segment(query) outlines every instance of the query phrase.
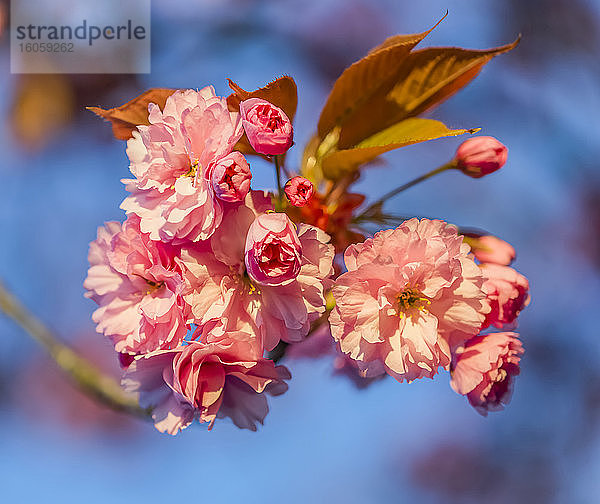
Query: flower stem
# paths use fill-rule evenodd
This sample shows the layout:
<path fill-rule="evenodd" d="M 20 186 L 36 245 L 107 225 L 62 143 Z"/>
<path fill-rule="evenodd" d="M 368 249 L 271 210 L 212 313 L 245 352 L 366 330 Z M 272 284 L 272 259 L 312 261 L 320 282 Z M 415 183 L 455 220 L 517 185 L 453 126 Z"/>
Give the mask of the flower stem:
<path fill-rule="evenodd" d="M 413 186 L 447 170 L 456 168 L 456 164 L 453 160 L 443 165 L 400 186 L 392 190 L 385 194 L 369 206 L 353 220 L 356 222 L 367 219 L 372 216 L 373 213 L 380 211 L 383 204 L 388 200 Z"/>
<path fill-rule="evenodd" d="M 56 363 L 82 391 L 112 409 L 142 417 L 148 416 L 149 412 L 140 408 L 135 399 L 123 391 L 116 380 L 106 375 L 86 359 L 79 355 L 66 345 L 62 343 L 31 313 L 0 283 L 0 310 L 15 322 L 47 350 L 50 356 Z"/>
<path fill-rule="evenodd" d="M 276 177 L 278 192 L 278 197 L 280 201 L 282 197 L 281 173 L 280 156 L 276 155 L 274 157 L 274 161 L 276 173 Z"/>

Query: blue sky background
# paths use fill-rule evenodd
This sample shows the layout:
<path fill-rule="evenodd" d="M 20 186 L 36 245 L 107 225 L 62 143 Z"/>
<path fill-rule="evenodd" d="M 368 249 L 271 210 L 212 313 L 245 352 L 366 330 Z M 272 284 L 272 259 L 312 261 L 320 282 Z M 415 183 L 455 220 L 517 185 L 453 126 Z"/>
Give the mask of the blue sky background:
<path fill-rule="evenodd" d="M 0 179 L 0 278 L 57 334 L 104 362 L 110 346 L 95 334 L 91 318 L 94 304 L 83 297 L 88 245 L 103 221 L 124 219 L 118 207 L 126 192 L 118 180 L 129 175 L 123 143 L 112 139 L 109 127 L 83 110 L 84 105 L 114 106 L 150 87 L 202 87 L 212 83 L 220 94 L 227 94 L 227 76 L 249 90 L 285 73 L 294 76 L 300 92 L 295 128 L 297 145 L 288 161 L 291 169 L 298 161 L 332 83 L 339 71 L 391 34 L 425 31 L 449 9 L 449 16 L 422 44 L 483 48 L 504 44 L 523 34 L 520 48 L 491 62 L 471 85 L 430 115 L 454 127 L 482 127 L 482 133 L 496 136 L 510 148 L 506 168 L 479 181 L 448 172 L 401 195 L 387 207 L 400 214 L 436 216 L 451 222 L 489 230 L 513 244 L 519 253 L 515 267 L 530 279 L 532 302 L 519 319 L 526 352 L 511 406 L 484 419 L 450 389 L 447 374 L 406 385 L 388 378 L 360 391 L 344 376 L 333 376 L 329 359 L 288 361 L 293 377 L 288 393 L 272 400 L 265 426 L 256 433 L 238 430 L 228 421 L 217 423 L 212 432 L 197 424 L 174 438 L 157 433 L 150 424 L 98 411 L 59 380 L 38 346 L 5 318 L 0 317 L 0 501 L 7 502 L 151 502 L 178 501 L 269 503 L 342 502 L 474 502 L 597 503 L 600 466 L 600 379 L 597 313 L 600 290 L 600 184 L 599 2 L 590 0 L 478 2 L 433 0 L 422 4 L 389 0 L 175 1 L 153 0 L 152 74 L 139 76 L 65 77 L 58 86 L 66 95 L 67 125 L 58 129 L 49 118 L 44 141 L 32 147 L 13 127 L 29 89 L 44 80 L 10 75 L 6 35 L 0 41 Z M 374 199 L 389 189 L 449 160 L 461 139 L 445 139 L 411 147 L 386 155 L 386 164 L 367 169 L 355 188 Z M 259 160 L 253 160 L 254 188 L 273 187 L 272 172 Z M 60 95 L 48 91 L 47 99 L 60 104 Z"/>

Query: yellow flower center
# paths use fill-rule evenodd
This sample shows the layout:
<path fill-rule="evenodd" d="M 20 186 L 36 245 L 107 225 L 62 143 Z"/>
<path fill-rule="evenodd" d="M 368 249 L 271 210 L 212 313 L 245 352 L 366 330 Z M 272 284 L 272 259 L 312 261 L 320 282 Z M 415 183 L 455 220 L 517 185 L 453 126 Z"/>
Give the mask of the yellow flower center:
<path fill-rule="evenodd" d="M 183 176 L 186 177 L 195 177 L 198 170 L 199 164 L 199 162 L 197 158 L 196 160 L 191 163 L 190 168 Z"/>
<path fill-rule="evenodd" d="M 407 315 L 411 311 L 416 309 L 421 312 L 426 311 L 431 302 L 428 298 L 423 295 L 420 291 L 414 288 L 408 287 L 396 295 L 396 314 L 401 318 Z"/>
<path fill-rule="evenodd" d="M 247 283 L 247 287 L 250 295 L 251 294 L 255 294 L 259 295 L 261 294 L 260 290 L 251 282 L 249 281 Z"/>
<path fill-rule="evenodd" d="M 146 294 L 150 294 L 154 292 L 160 288 L 164 285 L 163 281 L 159 282 L 156 282 L 151 280 L 145 279 L 146 282 L 148 286 L 147 291 L 146 289 Z"/>
<path fill-rule="evenodd" d="M 253 294 L 261 295 L 261 291 L 250 278 L 246 271 L 241 272 L 232 266 L 229 266 L 230 276 L 237 278 L 240 283 L 239 284 L 243 290 L 244 293 L 252 295 Z"/>

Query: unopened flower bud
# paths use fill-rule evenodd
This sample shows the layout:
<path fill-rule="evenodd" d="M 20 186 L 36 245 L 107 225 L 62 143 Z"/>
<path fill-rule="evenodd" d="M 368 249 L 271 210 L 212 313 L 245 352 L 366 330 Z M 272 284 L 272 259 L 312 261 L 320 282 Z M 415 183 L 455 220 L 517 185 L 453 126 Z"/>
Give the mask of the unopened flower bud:
<path fill-rule="evenodd" d="M 499 169 L 506 163 L 508 150 L 505 146 L 496 139 L 488 136 L 481 136 L 469 139 L 462 143 L 457 150 L 455 158 L 458 168 L 466 174 L 474 178 L 479 178 L 491 173 Z"/>
<path fill-rule="evenodd" d="M 240 110 L 243 126 L 249 141 L 251 145 L 257 153 L 268 155 L 280 155 L 285 153 L 291 146 L 293 142 L 293 128 L 290 120 L 282 109 L 277 107 L 268 101 L 257 98 L 251 98 L 240 103 Z"/>
<path fill-rule="evenodd" d="M 466 235 L 464 241 L 471 246 L 471 251 L 477 260 L 481 263 L 493 263 L 507 266 L 515 259 L 516 255 L 514 247 L 505 241 L 498 238 L 492 235 L 484 235 L 480 236 L 472 235 Z"/>
<path fill-rule="evenodd" d="M 288 199 L 293 206 L 302 207 L 308 204 L 313 194 L 313 184 L 307 179 L 300 176 L 296 176 L 288 181 L 285 186 L 284 191 Z"/>

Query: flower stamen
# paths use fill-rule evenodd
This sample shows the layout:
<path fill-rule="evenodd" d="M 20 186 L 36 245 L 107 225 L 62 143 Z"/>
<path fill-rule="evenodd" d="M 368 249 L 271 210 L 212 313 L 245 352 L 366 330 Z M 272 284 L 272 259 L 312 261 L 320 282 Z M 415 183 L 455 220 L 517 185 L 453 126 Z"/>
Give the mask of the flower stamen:
<path fill-rule="evenodd" d="M 240 282 L 242 291 L 247 294 L 255 294 L 259 296 L 261 295 L 261 291 L 259 287 L 257 287 L 250 277 L 245 269 L 244 269 L 243 273 L 239 273 L 236 269 L 230 266 L 230 275 L 238 277 Z"/>
<path fill-rule="evenodd" d="M 396 295 L 396 315 L 402 318 L 407 315 L 409 311 L 417 309 L 420 312 L 424 312 L 431 303 L 432 302 L 417 289 L 408 287 Z"/>
<path fill-rule="evenodd" d="M 199 160 L 197 159 L 191 163 L 190 168 L 183 176 L 186 177 L 195 177 L 198 170 L 199 164 Z"/>
<path fill-rule="evenodd" d="M 157 282 L 152 280 L 144 279 L 149 287 L 146 291 L 146 294 L 149 294 L 159 289 L 164 285 L 164 281 Z"/>

